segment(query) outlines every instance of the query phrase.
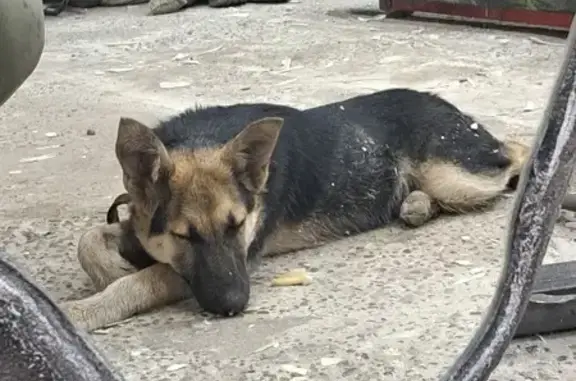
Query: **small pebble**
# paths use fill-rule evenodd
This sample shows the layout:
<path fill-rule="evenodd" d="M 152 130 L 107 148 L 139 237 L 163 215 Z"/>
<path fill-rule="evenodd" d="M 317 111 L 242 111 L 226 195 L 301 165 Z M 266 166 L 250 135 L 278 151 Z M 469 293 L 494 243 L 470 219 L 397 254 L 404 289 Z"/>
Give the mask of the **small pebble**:
<path fill-rule="evenodd" d="M 470 126 L 471 129 L 473 130 L 477 130 L 478 128 L 478 123 L 472 123 Z"/>
<path fill-rule="evenodd" d="M 95 130 L 91 129 L 87 129 L 86 134 L 86 135 L 91 136 L 95 135 Z"/>

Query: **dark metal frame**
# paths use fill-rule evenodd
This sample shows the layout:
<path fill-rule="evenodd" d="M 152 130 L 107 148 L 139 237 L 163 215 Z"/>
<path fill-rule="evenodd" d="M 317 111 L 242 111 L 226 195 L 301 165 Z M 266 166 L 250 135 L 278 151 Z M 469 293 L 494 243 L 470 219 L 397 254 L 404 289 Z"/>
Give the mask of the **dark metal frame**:
<path fill-rule="evenodd" d="M 565 57 L 558 76 L 534 144 L 533 153 L 520 179 L 515 205 L 512 213 L 506 247 L 506 256 L 499 283 L 490 307 L 483 322 L 467 347 L 442 379 L 446 381 L 477 381 L 486 380 L 500 361 L 522 319 L 531 296 L 536 274 L 544 258 L 549 241 L 576 162 L 576 20 L 573 20 L 567 42 Z"/>
<path fill-rule="evenodd" d="M 550 237 L 576 161 L 576 21 L 573 21 L 568 39 L 565 58 L 536 139 L 532 156 L 521 177 L 506 244 L 506 257 L 500 280 L 491 305 L 484 320 L 467 347 L 441 380 L 446 381 L 485 381 L 500 361 L 524 314 L 532 292 L 536 273 L 544 257 Z M 118 381 L 122 379 L 113 372 L 104 359 L 74 327 L 49 297 L 12 266 L 0 258 L 0 344 L 0 379 L 25 379 L 33 381 L 43 374 L 43 380 L 76 381 Z"/>

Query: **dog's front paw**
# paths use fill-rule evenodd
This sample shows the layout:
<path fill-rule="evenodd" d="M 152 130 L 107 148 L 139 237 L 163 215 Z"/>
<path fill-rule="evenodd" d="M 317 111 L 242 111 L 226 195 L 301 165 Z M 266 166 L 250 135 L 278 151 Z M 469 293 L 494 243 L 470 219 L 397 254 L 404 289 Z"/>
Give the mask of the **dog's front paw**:
<path fill-rule="evenodd" d="M 76 328 L 90 332 L 96 329 L 100 328 L 105 325 L 99 322 L 93 307 L 90 303 L 88 303 L 84 300 L 79 300 L 75 301 L 68 301 L 61 304 L 60 308 Z"/>

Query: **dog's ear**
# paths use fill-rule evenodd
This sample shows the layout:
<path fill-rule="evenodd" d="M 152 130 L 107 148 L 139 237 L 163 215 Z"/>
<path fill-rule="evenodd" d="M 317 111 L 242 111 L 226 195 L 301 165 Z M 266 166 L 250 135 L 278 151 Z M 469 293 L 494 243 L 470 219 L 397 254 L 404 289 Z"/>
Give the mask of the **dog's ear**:
<path fill-rule="evenodd" d="M 171 173 L 173 165 L 166 149 L 163 144 L 150 128 L 139 122 L 131 118 L 121 117 L 119 124 L 115 150 L 117 158 L 128 181 L 134 186 L 140 188 L 156 184 L 161 176 Z"/>
<path fill-rule="evenodd" d="M 267 117 L 253 122 L 247 126 L 233 139 L 225 145 L 224 150 L 226 159 L 230 161 L 234 172 L 240 182 L 251 192 L 258 192 L 263 190 L 268 177 L 269 168 L 271 157 L 276 145 L 284 120 L 278 117 Z"/>

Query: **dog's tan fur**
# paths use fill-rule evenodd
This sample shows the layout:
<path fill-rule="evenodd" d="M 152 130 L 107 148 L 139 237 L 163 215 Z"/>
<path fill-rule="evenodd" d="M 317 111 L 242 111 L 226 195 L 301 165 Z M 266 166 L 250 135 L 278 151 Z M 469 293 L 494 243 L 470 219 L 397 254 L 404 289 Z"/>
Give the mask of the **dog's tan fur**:
<path fill-rule="evenodd" d="M 215 149 L 203 149 L 192 152 L 182 151 L 167 152 L 160 141 L 144 126 L 134 120 L 124 119 L 120 126 L 117 142 L 117 156 L 124 170 L 124 184 L 131 197 L 131 219 L 136 235 L 146 251 L 159 262 L 170 264 L 186 249 L 187 241 L 178 237 L 187 237 L 189 224 L 194 225 L 201 235 L 210 237 L 227 228 L 230 223 L 240 226 L 238 234 L 242 236 L 246 248 L 251 244 L 259 224 L 259 216 L 261 209 L 261 198 L 256 196 L 254 209 L 249 213 L 241 201 L 235 186 L 229 182 L 234 167 L 247 165 L 241 152 L 245 147 L 255 143 L 266 144 L 259 162 L 249 164 L 256 167 L 254 171 L 250 168 L 246 169 L 247 182 L 257 194 L 263 190 L 268 174 L 267 164 L 275 144 L 282 122 L 277 118 L 269 118 L 254 123 L 235 139 L 222 147 Z M 161 172 L 167 173 L 172 192 L 169 206 L 167 212 L 169 216 L 166 233 L 150 237 L 149 230 L 154 210 L 162 196 L 153 190 L 152 183 L 157 182 Z M 141 151 L 145 149 L 159 153 L 160 158 L 151 165 L 151 182 L 143 178 L 141 174 L 129 172 L 142 165 L 131 163 L 133 151 Z"/>
<path fill-rule="evenodd" d="M 512 178 L 519 176 L 530 155 L 530 150 L 525 144 L 512 140 L 505 141 L 505 147 L 512 164 L 507 170 L 492 174 L 487 173 L 481 174 L 473 174 L 464 170 L 455 163 L 436 161 L 428 161 L 417 166 L 410 166 L 409 173 L 412 180 L 420 190 L 412 192 L 404 201 L 401 212 L 401 218 L 410 225 L 419 226 L 425 223 L 438 214 L 440 210 L 449 213 L 465 213 L 483 208 L 495 200 Z"/>
<path fill-rule="evenodd" d="M 237 232 L 247 250 L 261 225 L 263 209 L 261 197 L 254 199 L 255 206 L 250 213 L 238 197 L 238 193 L 229 180 L 233 168 L 243 168 L 247 186 L 252 187 L 256 194 L 263 192 L 267 177 L 267 165 L 276 140 L 281 123 L 276 117 L 255 122 L 249 126 L 235 139 L 222 147 L 191 152 L 179 151 L 168 152 L 144 126 L 131 119 L 121 119 L 117 143 L 117 155 L 124 172 L 124 184 L 130 196 L 130 220 L 94 228 L 81 237 L 78 248 L 78 257 L 82 267 L 92 280 L 98 290 L 96 294 L 83 300 L 64 303 L 62 307 L 77 325 L 87 330 L 93 330 L 146 311 L 192 297 L 191 289 L 172 266 L 187 249 L 187 241 L 178 237 L 187 235 L 190 220 L 204 236 L 214 235 L 231 224 L 240 225 Z M 510 142 L 506 145 L 513 163 L 506 172 L 477 175 L 465 171 L 455 163 L 428 161 L 419 165 L 406 165 L 406 181 L 417 184 L 420 190 L 412 192 L 405 200 L 401 209 L 401 218 L 411 226 L 423 225 L 441 211 L 461 213 L 485 206 L 503 192 L 511 178 L 519 175 L 529 155 L 528 147 L 520 143 Z M 312 218 L 297 225 L 279 224 L 269 239 L 265 243 L 264 254 L 268 255 L 299 250 L 323 244 L 339 237 L 332 227 L 334 221 L 326 221 L 320 218 Z M 121 238 L 129 228 L 133 229 L 141 244 L 159 263 L 138 271 L 119 255 Z M 161 190 L 155 189 L 154 185 L 163 175 L 168 177 L 172 193 L 167 212 L 168 216 L 166 233 L 150 237 L 149 231 L 154 209 L 163 197 Z M 245 147 L 257 143 L 260 151 L 255 164 L 241 155 Z M 151 162 L 136 162 L 132 152 L 147 150 L 154 154 Z"/>

